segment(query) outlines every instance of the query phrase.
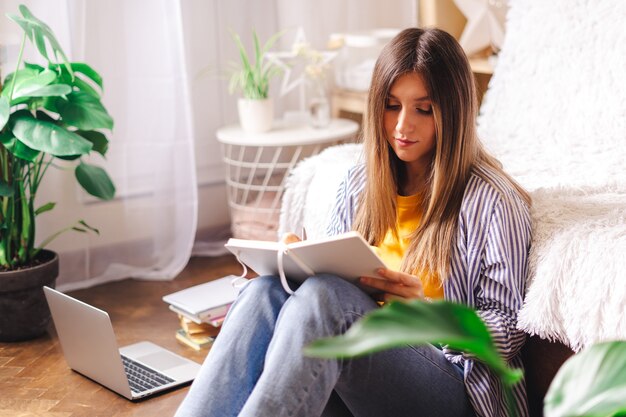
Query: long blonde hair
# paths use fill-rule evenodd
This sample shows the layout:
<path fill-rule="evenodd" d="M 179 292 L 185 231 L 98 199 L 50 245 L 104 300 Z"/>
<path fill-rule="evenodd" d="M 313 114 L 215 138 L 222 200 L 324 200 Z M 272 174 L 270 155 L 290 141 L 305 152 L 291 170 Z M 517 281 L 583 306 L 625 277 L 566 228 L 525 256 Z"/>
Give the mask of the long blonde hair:
<path fill-rule="evenodd" d="M 392 85 L 399 76 L 413 72 L 422 76 L 431 99 L 435 124 L 435 150 L 426 190 L 420 207 L 422 214 L 420 225 L 410 237 L 411 242 L 405 254 L 401 269 L 405 272 L 427 271 L 437 276 L 443 282 L 448 274 L 451 250 L 457 237 L 458 218 L 465 189 L 473 168 L 479 166 L 487 167 L 496 172 L 530 204 L 530 198 L 526 191 L 504 172 L 499 161 L 485 151 L 477 136 L 475 125 L 478 106 L 474 80 L 466 55 L 453 37 L 440 29 L 404 29 L 382 51 L 375 65 L 367 103 L 367 110 L 363 129 L 367 182 L 360 198 L 353 226 L 373 245 L 381 244 L 389 229 L 396 233 L 396 198 L 403 175 L 403 162 L 399 160 L 387 141 L 383 120 L 386 103 Z"/>

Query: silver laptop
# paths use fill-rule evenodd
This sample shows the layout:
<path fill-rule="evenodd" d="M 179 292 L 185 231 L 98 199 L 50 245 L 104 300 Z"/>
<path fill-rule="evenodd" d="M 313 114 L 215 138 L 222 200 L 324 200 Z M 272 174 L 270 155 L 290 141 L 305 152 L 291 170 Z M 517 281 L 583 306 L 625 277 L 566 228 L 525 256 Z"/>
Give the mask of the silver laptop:
<path fill-rule="evenodd" d="M 45 295 L 51 311 L 53 320 L 64 355 L 69 367 L 115 392 L 129 399 L 134 400 L 192 381 L 200 369 L 200 365 L 149 342 L 141 342 L 118 349 L 116 339 L 109 316 L 106 312 L 50 288 L 44 286 Z"/>

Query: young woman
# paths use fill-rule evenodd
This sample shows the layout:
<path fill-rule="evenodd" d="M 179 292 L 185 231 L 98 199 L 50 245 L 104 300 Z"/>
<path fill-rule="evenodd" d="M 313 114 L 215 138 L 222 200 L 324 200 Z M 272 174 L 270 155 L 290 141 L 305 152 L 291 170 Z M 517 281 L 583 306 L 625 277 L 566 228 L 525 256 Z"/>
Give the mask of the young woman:
<path fill-rule="evenodd" d="M 382 290 L 388 299 L 443 298 L 474 307 L 490 329 L 501 352 L 513 367 L 521 367 L 520 350 L 526 336 L 515 325 L 524 294 L 530 238 L 529 197 L 501 168 L 497 161 L 484 150 L 475 133 L 477 103 L 474 82 L 466 57 L 455 39 L 441 30 L 406 29 L 385 47 L 375 65 L 364 128 L 365 163 L 351 169 L 339 190 L 333 219 L 328 228 L 330 235 L 357 229 L 378 251 L 390 268 L 379 272 L 385 280 L 362 277 L 362 283 Z M 357 287 L 335 276 L 309 277 L 290 297 L 283 289 L 277 276 L 255 278 L 242 290 L 177 416 L 320 416 L 333 392 L 355 416 L 505 416 L 506 407 L 499 382 L 486 366 L 462 354 L 429 345 L 394 349 L 353 360 L 325 360 L 302 356 L 302 347 L 319 338 L 340 334 L 378 304 Z M 516 416 L 528 415 L 524 385 L 515 387 Z"/>

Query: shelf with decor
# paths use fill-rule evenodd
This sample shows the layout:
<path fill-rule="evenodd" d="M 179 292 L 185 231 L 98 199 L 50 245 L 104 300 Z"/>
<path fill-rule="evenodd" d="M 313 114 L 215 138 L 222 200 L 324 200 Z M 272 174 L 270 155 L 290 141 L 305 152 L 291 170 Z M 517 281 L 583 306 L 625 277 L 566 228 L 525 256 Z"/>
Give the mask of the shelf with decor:
<path fill-rule="evenodd" d="M 331 93 L 331 109 L 333 117 L 339 117 L 348 118 L 360 123 L 365 112 L 368 91 L 358 91 L 335 87 Z M 486 58 L 471 58 L 470 65 L 475 77 L 479 101 L 480 102 L 487 88 L 490 79 L 493 73 L 493 67 L 490 61 Z"/>
<path fill-rule="evenodd" d="M 418 5 L 418 27 L 436 27 L 446 31 L 458 40 L 468 55 L 471 68 L 475 78 L 479 103 L 481 102 L 494 70 L 494 52 L 500 49 L 504 34 L 504 17 L 506 10 L 506 2 L 474 2 L 470 0 L 419 0 Z M 340 50 L 335 65 L 335 87 L 331 93 L 331 110 L 333 117 L 349 118 L 360 123 L 365 111 L 369 81 L 375 60 L 386 42 L 394 35 L 393 30 L 387 29 L 372 30 L 343 34 L 340 39 L 332 38 L 330 44 L 334 45 L 339 44 Z M 490 16 L 485 22 L 476 22 L 477 16 Z"/>

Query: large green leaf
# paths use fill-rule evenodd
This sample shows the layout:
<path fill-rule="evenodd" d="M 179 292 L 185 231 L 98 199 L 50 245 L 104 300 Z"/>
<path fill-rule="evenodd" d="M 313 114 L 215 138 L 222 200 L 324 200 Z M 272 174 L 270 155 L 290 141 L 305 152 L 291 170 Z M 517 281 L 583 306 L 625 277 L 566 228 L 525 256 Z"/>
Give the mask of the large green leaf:
<path fill-rule="evenodd" d="M 10 106 L 7 98 L 2 96 L 0 96 L 0 130 L 2 130 L 6 124 L 9 119 L 10 113 Z"/>
<path fill-rule="evenodd" d="M 39 156 L 40 152 L 31 148 L 20 141 L 16 139 L 15 146 L 10 150 L 14 155 L 19 158 L 29 162 L 34 162 L 37 158 Z"/>
<path fill-rule="evenodd" d="M 3 89 L 1 93 L 2 96 L 7 97 L 10 95 L 12 89 L 17 88 L 17 84 L 22 79 L 26 80 L 35 77 L 43 71 L 41 71 L 31 67 L 27 67 L 18 70 L 7 75 L 4 81 Z M 17 80 L 15 81 L 16 85 L 14 88 L 13 85 L 13 81 L 17 76 Z"/>
<path fill-rule="evenodd" d="M 32 92 L 36 91 L 52 83 L 57 77 L 56 73 L 47 69 L 41 72 L 37 72 L 36 70 L 24 69 L 17 72 L 11 80 L 15 80 L 15 85 L 13 88 L 13 92 L 12 99 L 16 99 L 33 95 Z"/>
<path fill-rule="evenodd" d="M 108 149 L 108 144 L 109 142 L 106 136 L 102 133 L 98 131 L 85 131 L 79 130 L 74 133 L 76 133 L 93 143 L 93 147 L 92 150 L 97 152 L 103 156 L 105 156 Z"/>
<path fill-rule="evenodd" d="M 57 156 L 72 155 L 81 155 L 89 153 L 92 147 L 91 143 L 80 136 L 63 128 L 51 122 L 36 119 L 22 115 L 16 118 L 13 124 L 12 130 L 15 137 L 29 147 L 33 149 Z"/>
<path fill-rule="evenodd" d="M 69 63 L 74 73 L 69 73 L 65 67 L 58 65 L 51 65 L 50 68 L 60 73 L 60 77 L 64 83 L 74 86 L 79 90 L 100 99 L 100 92 L 98 92 L 94 86 L 98 86 L 101 91 L 103 83 L 100 74 L 95 71 L 92 67 L 84 63 L 73 63 Z"/>
<path fill-rule="evenodd" d="M 12 96 L 10 105 L 17 105 L 28 101 L 33 97 L 38 97 L 59 96 L 71 93 L 71 87 L 66 84 L 58 83 L 59 79 L 56 72 L 48 69 L 43 69 L 39 70 L 31 65 L 7 76 L 5 83 L 5 88 L 2 92 L 2 96 L 7 97 Z M 15 80 L 15 86 L 13 86 L 13 80 Z"/>
<path fill-rule="evenodd" d="M 69 125 L 74 126 L 82 130 L 107 129 L 111 130 L 113 127 L 113 120 L 101 103 L 99 99 L 87 93 L 75 91 L 68 95 L 66 99 L 58 98 L 55 103 L 56 107 L 64 122 Z"/>
<path fill-rule="evenodd" d="M 43 100 L 43 107 L 44 109 L 56 114 L 60 113 L 56 105 L 56 101 L 60 99 L 56 97 L 44 97 Z"/>
<path fill-rule="evenodd" d="M 110 200 L 114 198 L 115 194 L 115 187 L 108 175 L 102 168 L 92 165 L 84 163 L 80 163 L 76 168 L 75 175 L 81 186 L 90 194 L 104 200 Z"/>
<path fill-rule="evenodd" d="M 62 96 L 71 93 L 72 89 L 69 85 L 63 84 L 51 84 L 53 85 L 48 85 L 35 90 L 27 94 L 32 97 L 41 97 Z"/>
<path fill-rule="evenodd" d="M 73 132 L 81 136 L 92 143 L 92 151 L 99 153 L 103 156 L 105 156 L 108 149 L 108 145 L 109 141 L 104 134 L 98 131 L 84 131 L 78 130 Z M 75 160 L 81 157 L 81 155 L 74 155 L 70 156 L 59 156 L 60 159 L 71 161 L 71 160 Z"/>
<path fill-rule="evenodd" d="M 80 78 L 79 77 L 75 77 L 73 84 L 77 89 L 94 97 L 98 99 L 101 97 L 99 92 L 95 89 L 88 83 L 84 81 Z"/>
<path fill-rule="evenodd" d="M 0 134 L 0 142 L 10 153 L 19 158 L 29 162 L 34 162 L 39 155 L 39 151 L 32 149 L 15 138 L 11 131 L 8 131 Z"/>
<path fill-rule="evenodd" d="M 46 43 L 47 40 L 54 54 L 57 61 L 60 59 L 71 73 L 72 72 L 67 58 L 54 34 L 48 25 L 34 16 L 24 4 L 18 6 L 22 16 L 7 13 L 7 17 L 19 25 L 23 30 L 25 34 L 36 46 L 42 56 L 46 58 L 50 62 L 52 62 L 48 54 Z"/>
<path fill-rule="evenodd" d="M 520 380 L 523 373 L 519 370 L 509 368 L 500 356 L 484 323 L 473 309 L 463 305 L 444 301 L 430 303 L 418 300 L 409 302 L 393 302 L 386 306 L 368 313 L 364 318 L 353 325 L 344 335 L 315 341 L 304 350 L 307 355 L 322 357 L 354 357 L 400 346 L 433 343 L 441 343 L 454 350 L 468 352 L 489 366 L 506 384 L 511 385 Z"/>
<path fill-rule="evenodd" d="M 84 74 L 87 78 L 91 80 L 95 83 L 102 89 L 103 87 L 103 81 L 101 75 L 89 65 L 85 63 L 73 62 L 70 64 L 73 71 L 78 74 Z"/>
<path fill-rule="evenodd" d="M 583 416 L 587 417 L 622 416 L 626 415 L 626 341 L 614 341 L 594 345 L 567 360 L 558 372 L 551 384 L 544 400 L 544 416 L 549 417 L 570 417 Z"/>

